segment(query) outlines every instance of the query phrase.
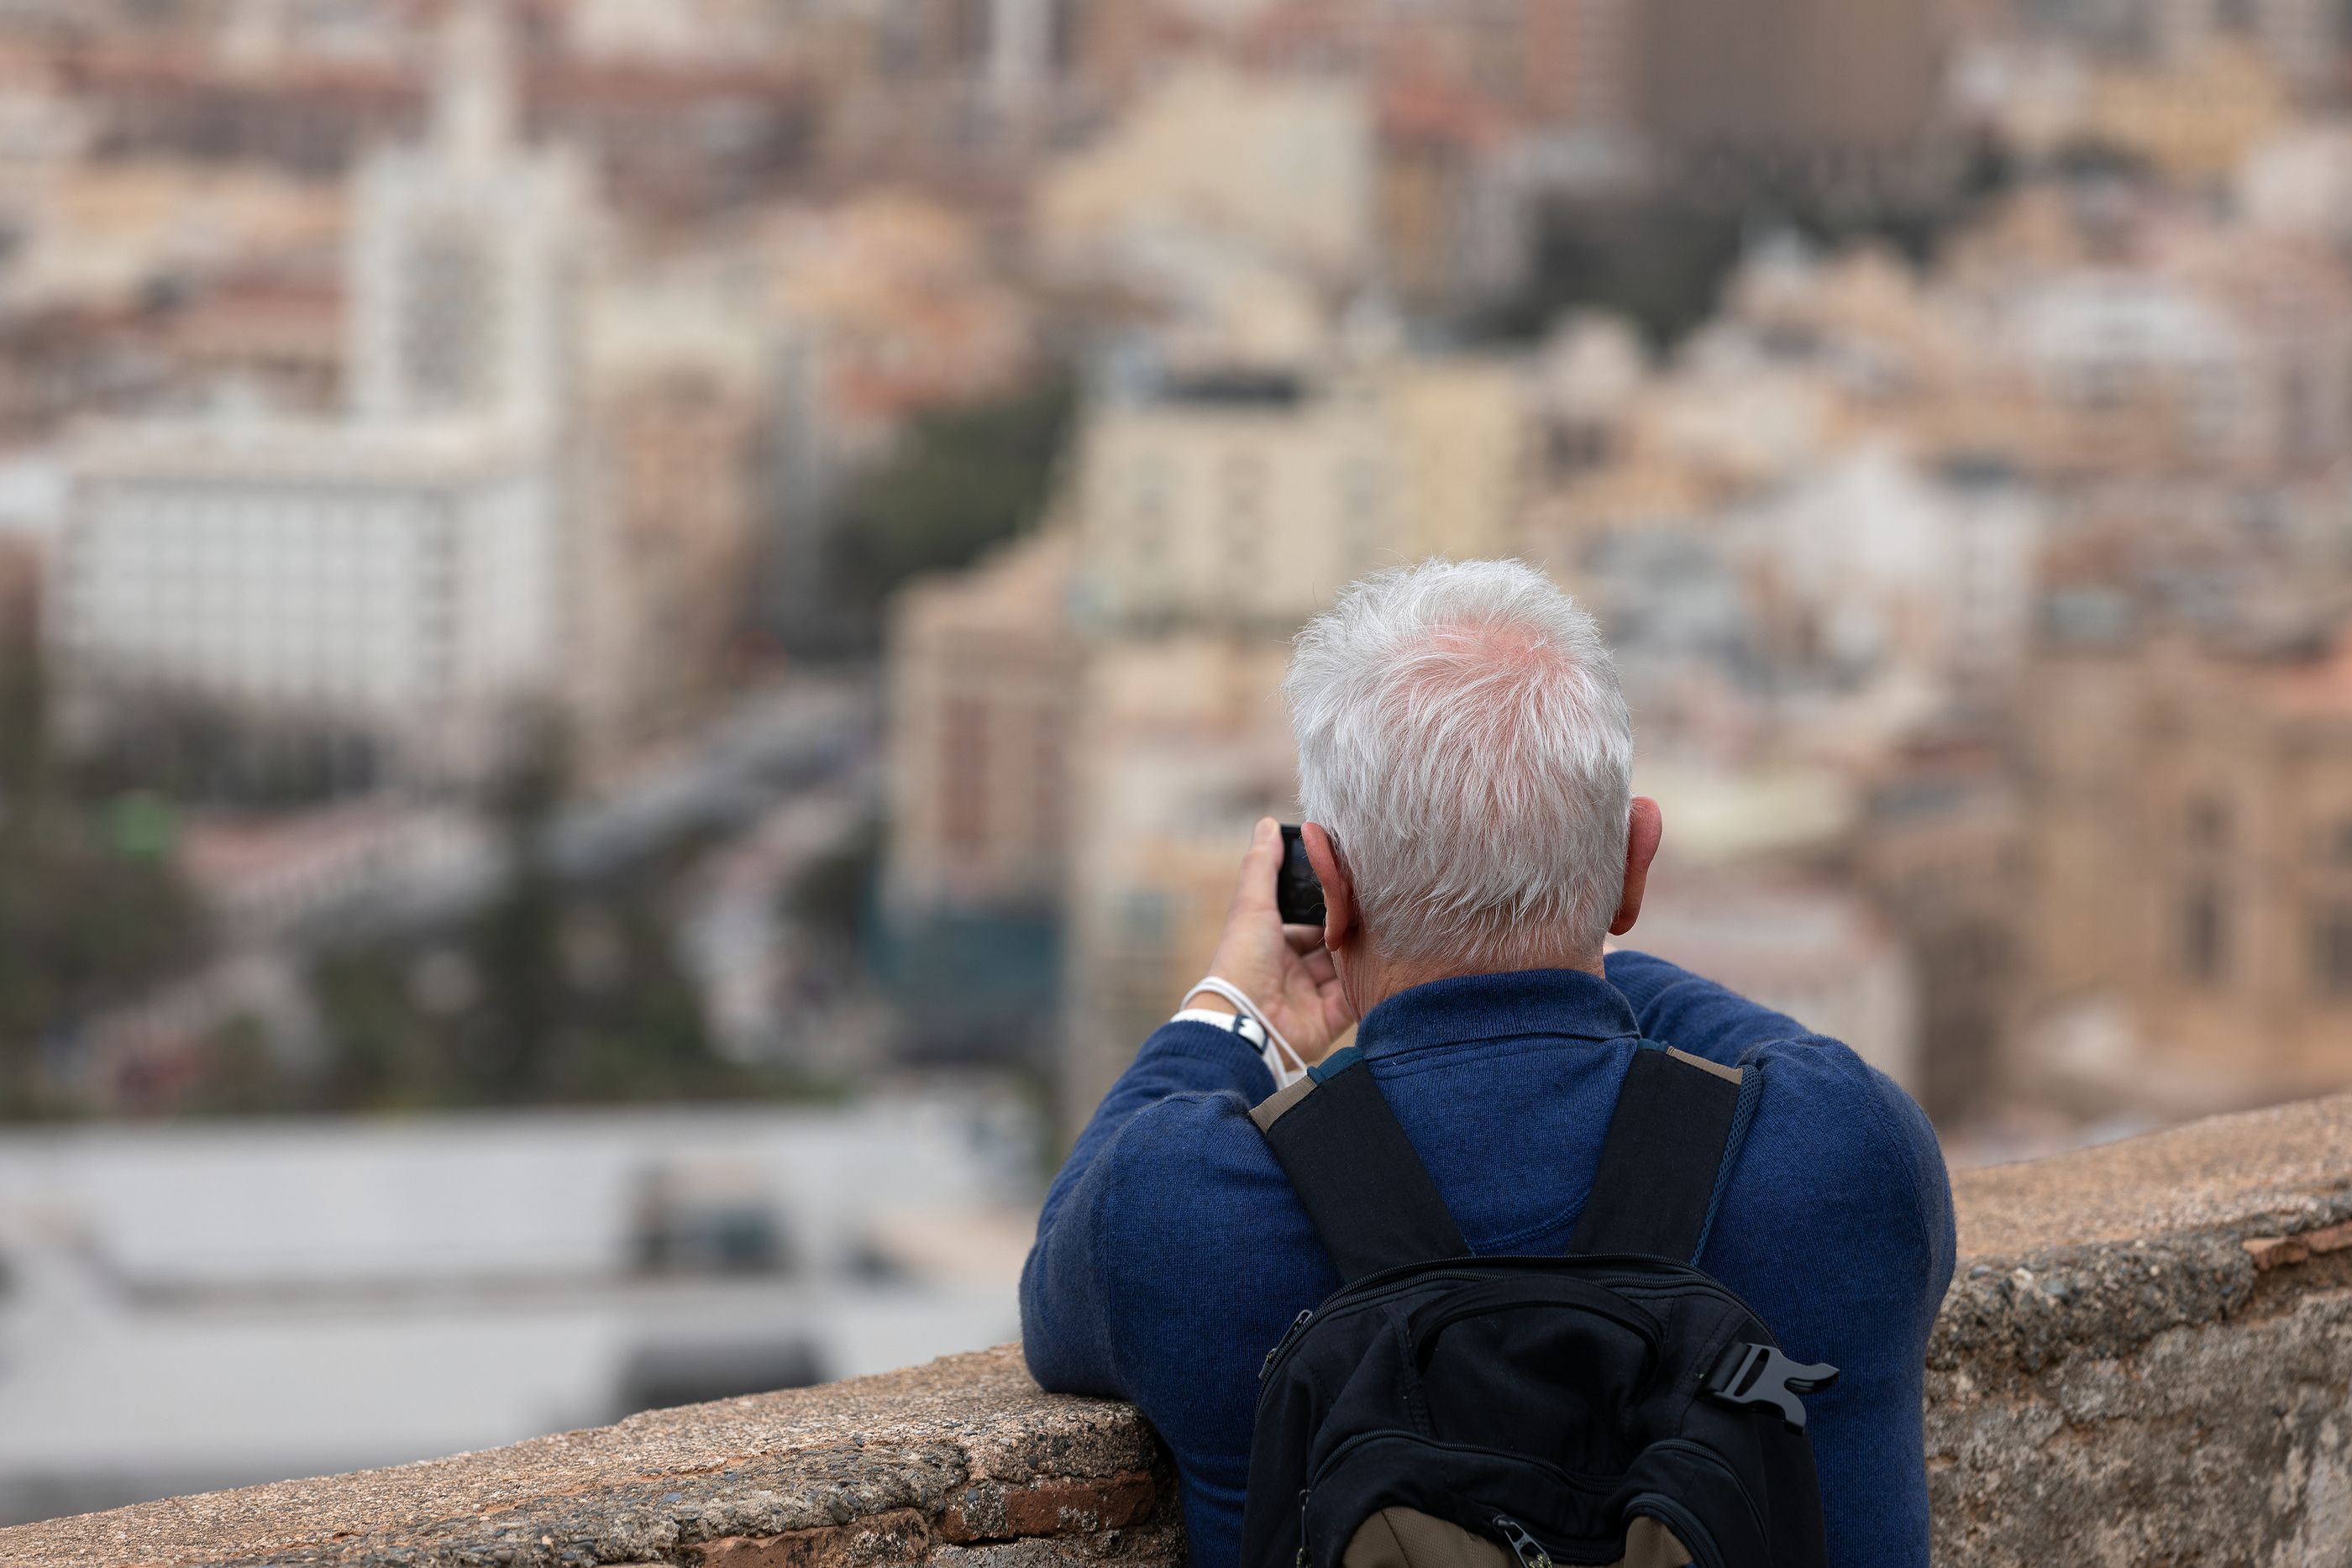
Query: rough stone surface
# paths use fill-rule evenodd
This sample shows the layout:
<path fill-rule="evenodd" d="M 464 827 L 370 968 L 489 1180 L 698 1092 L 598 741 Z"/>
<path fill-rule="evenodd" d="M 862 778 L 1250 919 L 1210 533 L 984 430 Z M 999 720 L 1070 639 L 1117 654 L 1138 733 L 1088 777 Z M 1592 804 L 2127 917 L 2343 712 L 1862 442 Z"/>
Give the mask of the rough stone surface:
<path fill-rule="evenodd" d="M 2352 1095 L 2205 1122 L 2054 1159 L 1963 1174 L 1956 1182 L 1963 1259 L 1930 1342 L 1926 1421 L 1937 1562 L 1982 1568 L 2063 1562 L 2087 1565 L 2180 1563 L 2352 1568 Z"/>
<path fill-rule="evenodd" d="M 1173 1483 L 1148 1428 L 1130 1408 L 1114 1402 L 1045 1396 L 1025 1375 L 1016 1347 L 1006 1346 L 877 1377 L 642 1415 L 614 1425 L 415 1465 L 219 1492 L 0 1531 L 0 1564 L 69 1568 L 120 1564 L 369 1565 L 405 1568 L 523 1568 L 645 1563 L 733 1568 L 856 1568 L 931 1557 L 944 1567 L 993 1548 L 949 1548 L 937 1522 L 953 1506 L 992 1498 L 999 1520 L 1058 1523 L 1066 1510 L 1076 1534 L 1039 1542 L 1035 1563 L 1169 1561 L 1181 1552 Z"/>
<path fill-rule="evenodd" d="M 2208 1122 L 2053 1160 L 1963 1174 L 1957 1181 L 1963 1260 L 1930 1343 L 1926 1421 L 1938 1563 L 1970 1566 L 2196 1563 L 2352 1568 L 2352 1096 Z M 1119 1404 L 1042 1395 L 1008 1346 L 879 1377 L 645 1415 L 609 1427 L 405 1467 L 185 1498 L 0 1531 L 0 1565 L 386 1568 L 1181 1568 L 1173 1480 L 1144 1423 Z"/>

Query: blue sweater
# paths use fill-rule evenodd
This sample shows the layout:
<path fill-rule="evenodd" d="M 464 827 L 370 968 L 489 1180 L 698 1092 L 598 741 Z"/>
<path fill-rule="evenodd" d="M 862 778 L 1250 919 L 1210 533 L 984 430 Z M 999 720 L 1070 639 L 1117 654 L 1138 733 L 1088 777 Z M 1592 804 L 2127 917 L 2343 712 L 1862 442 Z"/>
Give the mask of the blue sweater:
<path fill-rule="evenodd" d="M 1901 1091 L 1841 1044 L 1655 957 L 1622 952 L 1607 959 L 1608 982 L 1578 971 L 1544 970 L 1443 980 L 1394 996 L 1360 1022 L 1356 1043 L 1475 1252 L 1541 1254 L 1564 1251 L 1591 1182 L 1603 1134 L 1637 1037 L 1663 1040 L 1711 1060 L 1762 1066 L 1761 1101 L 1699 1266 L 1744 1296 L 1794 1359 L 1840 1366 L 1833 1390 L 1807 1397 L 1833 1565 L 1926 1564 L 1928 1531 L 1921 1412 L 1924 1343 L 1954 1266 L 1954 1225 L 1946 1171 L 1927 1120 Z M 1031 1372 L 1049 1389 L 1119 1396 L 1136 1403 L 1174 1454 L 1194 1568 L 1236 1565 L 1260 1359 L 1298 1312 L 1320 1302 L 1340 1281 L 1246 1110 L 1274 1086 L 1247 1044 L 1209 1024 L 1163 1025 L 1105 1099 L 1050 1190 L 1021 1286 L 1024 1349 Z"/>

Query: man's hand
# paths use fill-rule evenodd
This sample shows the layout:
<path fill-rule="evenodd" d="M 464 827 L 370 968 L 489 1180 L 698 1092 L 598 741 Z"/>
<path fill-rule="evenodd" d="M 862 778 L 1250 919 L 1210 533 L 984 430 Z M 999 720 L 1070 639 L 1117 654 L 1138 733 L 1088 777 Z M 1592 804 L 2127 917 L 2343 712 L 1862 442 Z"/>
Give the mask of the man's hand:
<path fill-rule="evenodd" d="M 1258 821 L 1209 971 L 1244 992 L 1309 1064 L 1319 1061 L 1356 1019 L 1339 986 L 1331 955 L 1324 949 L 1321 926 L 1282 925 L 1276 906 L 1276 876 L 1285 851 L 1277 821 L 1266 817 Z M 1210 993 L 1196 993 L 1186 1004 L 1230 1011 L 1230 1005 Z"/>

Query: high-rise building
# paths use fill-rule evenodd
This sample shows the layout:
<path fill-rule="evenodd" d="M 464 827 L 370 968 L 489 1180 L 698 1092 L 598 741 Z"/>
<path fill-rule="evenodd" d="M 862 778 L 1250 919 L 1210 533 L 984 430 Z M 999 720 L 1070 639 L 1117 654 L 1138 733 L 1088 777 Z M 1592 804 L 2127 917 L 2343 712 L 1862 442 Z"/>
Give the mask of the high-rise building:
<path fill-rule="evenodd" d="M 434 133 L 425 144 L 383 153 L 358 177 L 350 255 L 349 412 L 334 423 L 238 415 L 93 427 L 78 443 L 52 620 L 71 728 L 84 736 L 139 721 L 157 706 L 198 702 L 288 731 L 364 732 L 424 772 L 474 772 L 493 760 L 513 706 L 577 697 L 566 653 L 582 560 L 569 535 L 573 286 L 585 224 L 584 180 L 569 159 L 515 142 L 499 17 L 486 0 L 469 0 L 448 23 Z"/>

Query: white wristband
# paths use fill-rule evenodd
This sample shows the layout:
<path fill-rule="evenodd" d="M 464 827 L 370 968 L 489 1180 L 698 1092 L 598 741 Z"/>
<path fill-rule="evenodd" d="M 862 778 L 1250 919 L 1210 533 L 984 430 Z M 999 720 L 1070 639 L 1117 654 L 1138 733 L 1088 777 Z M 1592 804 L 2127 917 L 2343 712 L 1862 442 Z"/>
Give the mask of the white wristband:
<path fill-rule="evenodd" d="M 1236 1035 L 1248 1041 L 1254 1050 L 1264 1051 L 1267 1039 L 1265 1029 L 1256 1019 L 1244 1013 L 1225 1013 L 1201 1008 L 1185 1008 L 1171 1016 L 1171 1022 L 1200 1022 Z"/>
<path fill-rule="evenodd" d="M 1184 1001 L 1204 991 L 1217 996 L 1232 1004 L 1240 1015 L 1255 1022 L 1265 1035 L 1259 1045 L 1260 1054 L 1278 1089 L 1285 1088 L 1307 1076 L 1307 1065 L 1304 1059 L 1251 998 L 1238 988 L 1215 975 L 1205 976 L 1185 993 Z"/>

